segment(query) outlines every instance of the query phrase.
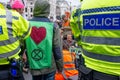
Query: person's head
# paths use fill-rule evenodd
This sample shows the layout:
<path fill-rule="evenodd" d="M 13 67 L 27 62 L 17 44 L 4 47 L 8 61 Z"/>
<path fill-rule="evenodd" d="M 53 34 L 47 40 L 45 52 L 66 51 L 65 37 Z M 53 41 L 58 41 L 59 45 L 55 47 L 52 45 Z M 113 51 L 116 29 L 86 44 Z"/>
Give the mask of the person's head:
<path fill-rule="evenodd" d="M 60 16 L 56 16 L 57 21 L 58 20 L 61 20 L 61 17 Z"/>
<path fill-rule="evenodd" d="M 72 35 L 71 34 L 67 34 L 67 41 L 71 41 L 70 42 L 74 39 L 72 39 Z"/>
<path fill-rule="evenodd" d="M 39 17 L 37 16 L 42 17 L 48 17 L 50 13 L 50 4 L 48 0 L 38 0 L 35 2 L 33 14 L 34 17 Z"/>
<path fill-rule="evenodd" d="M 54 21 L 53 16 L 50 16 L 50 20 L 53 22 Z"/>
<path fill-rule="evenodd" d="M 66 15 L 62 15 L 62 19 L 65 21 L 69 20 L 68 19 Z"/>
<path fill-rule="evenodd" d="M 24 4 L 20 1 L 22 0 L 15 0 L 12 5 L 12 9 L 13 9 L 20 13 L 21 14 L 23 14 L 24 8 Z"/>
<path fill-rule="evenodd" d="M 7 4 L 7 9 L 11 9 L 11 5 L 9 4 Z"/>

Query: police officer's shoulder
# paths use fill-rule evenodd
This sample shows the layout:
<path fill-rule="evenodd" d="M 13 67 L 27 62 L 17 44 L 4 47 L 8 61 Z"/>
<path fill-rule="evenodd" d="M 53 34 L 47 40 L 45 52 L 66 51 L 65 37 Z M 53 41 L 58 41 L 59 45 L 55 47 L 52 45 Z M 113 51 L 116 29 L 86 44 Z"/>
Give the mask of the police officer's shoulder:
<path fill-rule="evenodd" d="M 18 12 L 14 10 L 10 10 L 12 13 L 14 21 L 15 20 L 19 20 L 19 19 L 21 16 Z"/>
<path fill-rule="evenodd" d="M 78 16 L 81 10 L 80 9 L 80 8 L 76 9 L 75 9 L 73 13 L 73 18 L 75 17 L 79 17 Z"/>

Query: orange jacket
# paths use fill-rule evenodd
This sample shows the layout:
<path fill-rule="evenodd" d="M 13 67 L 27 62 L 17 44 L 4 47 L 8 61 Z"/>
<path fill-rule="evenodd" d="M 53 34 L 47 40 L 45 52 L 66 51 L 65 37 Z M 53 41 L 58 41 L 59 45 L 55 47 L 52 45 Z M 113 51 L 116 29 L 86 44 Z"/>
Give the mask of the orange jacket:
<path fill-rule="evenodd" d="M 62 74 L 58 73 L 56 73 L 55 78 L 55 80 L 66 80 L 63 78 L 69 78 L 70 77 L 78 74 L 78 72 L 75 68 L 74 60 L 75 58 L 75 54 L 73 53 L 71 53 L 67 50 L 63 50 L 63 59 L 64 65 L 64 69 Z"/>
<path fill-rule="evenodd" d="M 68 20 L 65 22 L 63 22 L 62 27 L 70 27 L 70 21 Z"/>

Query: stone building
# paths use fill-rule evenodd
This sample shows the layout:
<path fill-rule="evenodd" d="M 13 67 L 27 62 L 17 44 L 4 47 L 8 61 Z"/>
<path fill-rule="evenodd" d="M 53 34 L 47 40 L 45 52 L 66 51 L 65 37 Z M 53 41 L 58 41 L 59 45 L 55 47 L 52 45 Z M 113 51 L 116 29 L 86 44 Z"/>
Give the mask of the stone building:
<path fill-rule="evenodd" d="M 25 15 L 26 15 L 28 19 L 31 19 L 33 15 L 33 10 L 34 4 L 36 0 L 27 0 L 26 3 L 25 11 Z M 47 0 L 49 1 L 51 6 L 50 7 L 50 15 L 48 16 L 53 16 L 54 20 L 55 19 L 56 13 L 56 0 Z"/>
<path fill-rule="evenodd" d="M 51 6 L 50 7 L 50 13 L 49 17 L 51 17 L 52 16 L 55 21 L 56 17 L 56 16 L 60 16 L 64 14 L 66 11 L 70 11 L 70 8 L 68 3 L 66 2 L 68 1 L 62 0 L 47 0 L 49 1 Z M 21 0 L 25 5 L 25 10 L 24 10 L 26 18 L 29 19 L 31 19 L 33 16 L 33 12 L 34 4 L 36 0 Z M 13 1 L 15 0 L 11 0 L 11 4 Z"/>
<path fill-rule="evenodd" d="M 69 3 L 65 0 L 57 0 L 56 12 L 56 16 L 60 17 L 61 16 L 65 14 L 65 12 L 70 12 L 70 4 L 67 4 Z"/>
<path fill-rule="evenodd" d="M 49 0 L 51 6 L 50 7 L 50 13 L 49 17 L 51 17 L 52 15 L 54 21 L 56 18 L 56 0 Z"/>
<path fill-rule="evenodd" d="M 31 19 L 33 16 L 33 14 L 34 4 L 36 0 L 26 0 L 26 1 L 25 5 L 26 3 L 25 7 L 25 11 L 24 9 L 25 15 L 27 18 L 27 19 Z"/>

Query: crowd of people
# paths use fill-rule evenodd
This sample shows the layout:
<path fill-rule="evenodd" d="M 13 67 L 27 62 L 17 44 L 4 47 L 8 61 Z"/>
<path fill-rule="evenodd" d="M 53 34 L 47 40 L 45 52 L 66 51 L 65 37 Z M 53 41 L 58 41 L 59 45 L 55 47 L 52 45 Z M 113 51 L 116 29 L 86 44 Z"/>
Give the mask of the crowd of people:
<path fill-rule="evenodd" d="M 67 14 L 57 17 L 55 22 L 52 17 L 53 16 L 49 17 L 50 11 L 50 4 L 48 0 L 36 0 L 33 13 L 33 19 L 27 20 L 25 16 L 23 11 L 25 6 L 21 0 L 15 0 L 10 6 L 6 4 L 11 0 L 0 0 L 0 80 L 25 80 L 22 73 L 24 72 L 27 73 L 30 71 L 33 80 L 120 80 L 120 60 L 119 56 L 120 50 L 119 42 L 120 38 L 119 32 L 120 26 L 120 1 L 116 0 L 111 0 L 111 2 L 108 0 L 99 1 L 93 0 L 79 0 L 82 4 L 80 9 L 76 9 L 72 12 L 71 16 L 65 15 Z"/>
<path fill-rule="evenodd" d="M 8 55 L 6 56 L 9 57 L 10 57 L 9 61 L 5 61 L 8 63 L 4 64 L 1 63 L 0 68 L 0 74 L 5 76 L 0 76 L 0 80 L 24 80 L 24 78 L 22 74 L 22 72 L 23 70 L 26 74 L 30 70 L 33 80 L 62 80 L 63 77 L 63 80 L 69 79 L 73 80 L 73 79 L 77 80 L 78 72 L 75 67 L 75 62 L 74 64 L 75 58 L 75 54 L 74 52 L 70 52 L 69 49 L 71 47 L 75 47 L 76 42 L 73 40 L 73 36 L 70 27 L 70 23 L 69 18 L 65 15 L 62 16 L 61 19 L 59 19 L 54 22 L 52 17 L 48 18 L 48 17 L 50 13 L 50 5 L 48 1 L 46 0 L 37 0 L 35 4 L 33 14 L 33 18 L 29 20 L 28 21 L 24 15 L 24 7 L 25 7 L 21 0 L 15 0 L 11 5 L 7 6 L 9 13 L 11 13 L 11 15 L 9 14 L 5 16 L 11 16 L 11 19 L 9 18 L 11 21 L 12 22 L 7 22 L 7 28 L 9 32 L 8 33 L 12 33 L 14 32 L 13 36 L 10 34 L 11 35 L 11 39 L 8 39 L 8 44 L 14 44 L 14 46 L 17 44 L 21 49 L 19 50 L 17 54 L 13 52 L 11 52 L 17 56 L 16 57 L 12 57 Z M 7 1 L 0 2 L 0 3 L 3 8 L 3 11 L 7 13 L 5 8 L 6 6 Z M 12 45 L 5 50 L 5 51 L 9 51 L 9 49 L 12 51 L 12 49 L 13 45 Z M 16 41 L 16 40 L 14 40 L 14 37 L 15 35 L 19 42 Z M 9 26 L 13 27 L 13 29 L 9 30 Z M 3 28 L 1 28 L 1 31 L 3 31 Z M 3 70 L 3 67 L 7 67 L 5 68 Z M 4 56 L 2 57 L 6 59 Z M 11 23 L 11 25 L 8 24 Z M 16 63 L 16 65 L 13 64 Z M 22 66 L 20 65 L 21 63 L 22 65 Z M 6 33 L 7 35 L 7 32 L 5 32 Z M 12 75 L 7 75 L 10 74 Z"/>

